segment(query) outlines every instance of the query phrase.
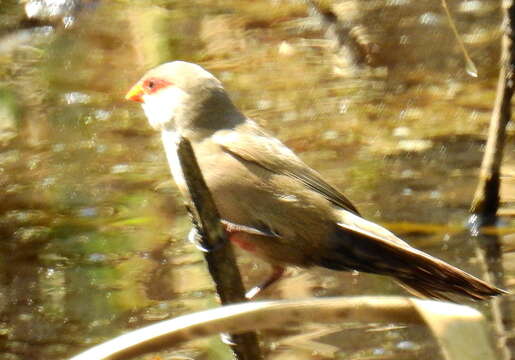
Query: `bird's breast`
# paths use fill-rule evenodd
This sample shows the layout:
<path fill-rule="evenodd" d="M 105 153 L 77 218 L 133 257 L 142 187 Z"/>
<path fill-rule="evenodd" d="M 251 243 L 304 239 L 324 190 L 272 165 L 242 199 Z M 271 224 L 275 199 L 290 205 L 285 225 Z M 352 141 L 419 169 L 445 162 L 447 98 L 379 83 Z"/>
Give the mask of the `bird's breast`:
<path fill-rule="evenodd" d="M 169 130 L 162 130 L 161 135 L 162 141 L 173 179 L 181 191 L 184 195 L 187 193 L 187 189 L 181 167 L 177 152 L 177 146 L 180 136 L 178 132 Z"/>

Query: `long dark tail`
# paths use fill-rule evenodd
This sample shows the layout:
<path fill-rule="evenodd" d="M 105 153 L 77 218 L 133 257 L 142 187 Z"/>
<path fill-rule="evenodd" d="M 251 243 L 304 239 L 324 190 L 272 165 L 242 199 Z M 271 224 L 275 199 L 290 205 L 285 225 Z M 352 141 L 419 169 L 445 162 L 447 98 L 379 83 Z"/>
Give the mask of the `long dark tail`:
<path fill-rule="evenodd" d="M 376 225 L 372 228 L 365 230 L 354 225 L 338 224 L 334 239 L 330 240 L 328 251 L 314 261 L 319 265 L 336 270 L 355 270 L 394 277 L 404 287 L 409 291 L 420 297 L 449 300 L 447 294 L 456 294 L 480 300 L 505 293 L 505 291 L 489 284 L 441 260 L 431 256 L 410 246 L 385 229 Z M 382 231 L 379 236 L 378 229 Z"/>

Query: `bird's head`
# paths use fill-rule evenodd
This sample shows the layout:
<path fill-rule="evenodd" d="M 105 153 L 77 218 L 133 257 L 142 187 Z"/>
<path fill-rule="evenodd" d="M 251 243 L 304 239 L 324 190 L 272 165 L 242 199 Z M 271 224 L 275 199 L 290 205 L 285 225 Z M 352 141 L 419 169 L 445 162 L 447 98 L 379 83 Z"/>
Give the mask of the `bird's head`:
<path fill-rule="evenodd" d="M 233 126 L 235 121 L 239 121 L 242 117 L 229 98 L 218 79 L 198 65 L 181 61 L 174 61 L 159 66 L 148 71 L 127 93 L 126 99 L 141 103 L 150 125 L 157 130 L 177 130 L 184 131 L 202 129 L 216 130 Z"/>

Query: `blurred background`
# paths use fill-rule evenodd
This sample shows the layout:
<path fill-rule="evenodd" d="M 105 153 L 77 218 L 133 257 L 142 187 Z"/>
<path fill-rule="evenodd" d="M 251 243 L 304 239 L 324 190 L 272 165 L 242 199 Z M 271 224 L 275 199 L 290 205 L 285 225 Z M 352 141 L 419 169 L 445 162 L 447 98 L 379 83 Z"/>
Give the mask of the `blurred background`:
<path fill-rule="evenodd" d="M 499 0 L 462 0 L 449 3 L 458 29 L 478 69 L 478 78 L 467 75 L 465 61 L 438 0 L 341 0 L 314 2 L 295 0 L 175 0 L 120 1 L 83 0 L 0 0 L 0 358 L 7 360 L 64 359 L 101 341 L 153 322 L 218 305 L 201 253 L 184 239 L 191 226 L 182 202 L 170 177 L 158 134 L 151 130 L 139 106 L 124 101 L 125 92 L 151 66 L 177 59 L 199 63 L 220 78 L 238 107 L 278 137 L 342 190 L 367 218 L 388 226 L 415 246 L 478 276 L 484 276 L 483 256 L 466 228 L 493 103 L 499 66 L 501 9 Z M 262 333 L 263 350 L 269 359 L 436 359 L 443 358 L 426 328 L 349 324 L 342 326 L 307 325 L 301 329 L 282 329 Z M 392 280 L 366 274 L 290 269 L 286 278 L 262 294 L 263 299 L 347 295 L 406 295 Z M 515 165 L 514 122 L 509 127 L 503 170 L 501 227 L 494 233 L 503 245 L 500 256 L 506 288 L 515 287 Z M 226 359 L 230 354 L 217 336 L 184 344 L 159 355 L 163 359 Z M 238 258 L 247 288 L 259 283 L 270 271 L 268 265 L 242 252 Z M 491 304 L 470 303 L 492 320 Z M 504 308 L 506 318 L 512 317 L 513 305 Z M 489 332 L 497 338 L 492 322 Z"/>

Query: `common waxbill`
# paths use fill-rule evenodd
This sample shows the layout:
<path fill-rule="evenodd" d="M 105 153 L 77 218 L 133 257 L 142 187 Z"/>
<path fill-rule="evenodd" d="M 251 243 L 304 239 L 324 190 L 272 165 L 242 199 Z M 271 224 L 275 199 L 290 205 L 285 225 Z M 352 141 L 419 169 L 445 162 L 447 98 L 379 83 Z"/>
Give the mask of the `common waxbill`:
<path fill-rule="evenodd" d="M 302 161 L 288 148 L 239 111 L 229 97 L 218 79 L 198 65 L 180 61 L 163 64 L 147 72 L 127 93 L 126 98 L 141 103 L 150 125 L 160 132 L 174 180 L 184 195 L 188 194 L 175 151 L 175 142 L 178 134 L 187 137 L 191 142 L 204 177 L 222 217 L 231 242 L 267 260 L 274 268 L 273 275 L 259 287 L 264 288 L 279 278 L 288 264 L 304 267 L 320 266 L 336 270 L 356 270 L 369 273 L 392 276 L 412 292 L 422 297 L 447 299 L 446 293 L 460 294 L 475 299 L 485 299 L 505 292 L 463 271 L 412 247 L 386 229 L 361 217 L 355 206 L 342 194 Z"/>

